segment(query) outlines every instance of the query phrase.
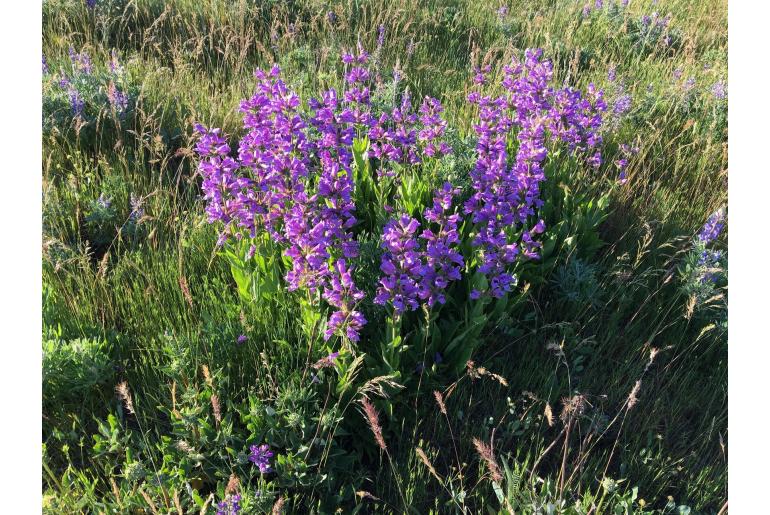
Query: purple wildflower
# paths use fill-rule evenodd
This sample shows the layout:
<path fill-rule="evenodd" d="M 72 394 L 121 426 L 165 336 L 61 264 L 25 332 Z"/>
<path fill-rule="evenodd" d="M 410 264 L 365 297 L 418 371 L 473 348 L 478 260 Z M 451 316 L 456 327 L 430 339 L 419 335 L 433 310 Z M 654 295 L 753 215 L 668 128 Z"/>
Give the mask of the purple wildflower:
<path fill-rule="evenodd" d="M 225 499 L 217 504 L 217 515 L 236 515 L 240 512 L 241 508 L 240 504 L 241 496 L 237 494 L 233 495 L 227 495 Z"/>
<path fill-rule="evenodd" d="M 95 8 L 97 1 L 98 0 L 86 0 L 86 7 L 92 10 Z"/>
<path fill-rule="evenodd" d="M 85 107 L 85 101 L 79 93 L 75 87 L 69 87 L 68 94 L 72 111 L 75 117 L 81 117 Z"/>
<path fill-rule="evenodd" d="M 245 344 L 248 339 L 246 335 L 242 334 L 238 336 L 237 341 L 238 344 Z"/>
<path fill-rule="evenodd" d="M 329 319 L 327 328 L 324 334 L 324 339 L 327 340 L 335 334 L 339 334 L 354 342 L 359 342 L 359 333 L 366 321 L 362 313 L 354 309 L 366 294 L 356 288 L 351 275 L 351 269 L 346 267 L 345 259 L 339 259 L 335 264 L 335 273 L 331 275 L 329 288 L 324 291 L 323 298 L 338 310 L 333 313 Z"/>
<path fill-rule="evenodd" d="M 726 86 L 725 81 L 721 80 L 712 85 L 711 92 L 714 97 L 718 99 L 722 99 L 726 98 Z"/>
<path fill-rule="evenodd" d="M 87 75 L 91 74 L 92 70 L 92 63 L 90 57 L 86 52 L 76 53 L 73 47 L 69 47 L 69 56 L 71 61 L 74 66 L 76 71 L 81 72 Z"/>
<path fill-rule="evenodd" d="M 683 74 L 683 72 L 682 68 L 678 68 L 673 71 L 673 78 L 676 80 L 680 80 Z"/>
<path fill-rule="evenodd" d="M 327 356 L 318 360 L 313 366 L 315 369 L 328 368 L 334 366 L 337 357 L 339 357 L 339 352 L 333 352 Z"/>
<path fill-rule="evenodd" d="M 616 78 L 616 66 L 612 65 L 609 69 L 607 74 L 607 78 L 610 83 L 615 82 Z"/>
<path fill-rule="evenodd" d="M 115 109 L 117 113 L 121 114 L 127 111 L 129 99 L 127 94 L 121 91 L 115 86 L 114 82 L 111 81 L 108 86 L 108 99 L 110 103 Z"/>
<path fill-rule="evenodd" d="M 630 110 L 632 102 L 632 98 L 630 94 L 623 94 L 617 97 L 613 106 L 613 111 L 616 116 L 622 115 Z"/>
<path fill-rule="evenodd" d="M 510 228 L 527 224 L 528 220 L 543 203 L 540 197 L 540 183 L 545 179 L 543 163 L 547 155 L 546 137 L 566 143 L 570 151 L 584 155 L 589 165 L 596 167 L 601 163 L 601 155 L 596 149 L 601 143 L 602 114 L 607 108 L 602 92 L 591 83 L 585 96 L 579 91 L 569 88 L 555 90 L 548 85 L 553 75 L 552 62 L 541 59 L 542 50 L 528 49 L 523 62 L 515 59 L 506 67 L 502 84 L 506 93 L 499 97 L 484 96 L 478 91 L 469 94 L 469 101 L 479 106 L 479 119 L 474 128 L 478 136 L 476 168 L 470 173 L 474 192 L 464 207 L 465 213 L 471 215 L 477 231 L 471 245 L 478 249 L 478 271 L 487 276 L 491 295 L 498 298 L 510 291 L 517 281 L 509 269 L 520 254 L 535 259 L 542 244 L 534 240 L 531 231 L 523 231 L 520 244 L 510 240 Z M 518 128 L 516 135 L 519 143 L 514 165 L 508 166 L 507 142 L 510 130 Z M 483 292 L 473 290 L 471 298 L 479 298 Z M 483 84 L 483 78 L 476 84 Z"/>
<path fill-rule="evenodd" d="M 702 244 L 707 245 L 715 241 L 723 229 L 724 227 L 724 213 L 723 209 L 719 209 L 710 216 L 699 233 L 697 238 Z"/>
<path fill-rule="evenodd" d="M 385 251 L 383 255 L 380 268 L 384 275 L 380 278 L 380 284 L 373 302 L 379 304 L 392 303 L 397 314 L 402 313 L 407 310 L 415 311 L 419 305 L 419 299 L 426 297 L 420 281 L 423 262 L 416 233 L 419 228 L 419 222 L 407 215 L 403 215 L 398 219 L 389 221 L 384 228 L 382 238 L 382 246 Z"/>
<path fill-rule="evenodd" d="M 109 63 L 109 67 L 112 74 L 119 75 L 123 73 L 123 67 L 120 63 L 117 56 L 115 49 L 112 49 L 111 53 L 111 57 Z"/>
<path fill-rule="evenodd" d="M 458 252 L 459 240 L 457 228 L 459 217 L 458 213 L 450 213 L 453 203 L 453 199 L 460 191 L 447 182 L 435 194 L 433 207 L 425 210 L 424 215 L 426 220 L 437 226 L 435 231 L 427 228 L 422 231 L 420 237 L 426 241 L 425 258 L 426 262 L 421 271 L 422 279 L 422 290 L 428 295 L 426 300 L 428 307 L 432 307 L 435 303 L 444 304 L 446 300 L 444 292 L 450 282 L 461 279 L 461 272 L 464 262 L 462 255 Z"/>
<path fill-rule="evenodd" d="M 49 69 L 48 67 L 46 58 L 44 54 L 42 56 L 42 73 L 45 75 L 49 73 Z"/>
<path fill-rule="evenodd" d="M 272 470 L 269 460 L 275 455 L 270 449 L 269 445 L 264 444 L 259 446 L 253 444 L 250 448 L 249 460 L 257 466 L 262 474 L 270 473 Z"/>

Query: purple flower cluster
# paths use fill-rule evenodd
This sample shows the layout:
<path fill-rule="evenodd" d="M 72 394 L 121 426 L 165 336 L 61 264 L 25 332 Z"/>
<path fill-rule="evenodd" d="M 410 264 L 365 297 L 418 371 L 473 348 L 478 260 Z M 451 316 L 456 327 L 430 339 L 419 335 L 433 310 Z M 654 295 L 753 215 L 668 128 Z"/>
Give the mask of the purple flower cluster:
<path fill-rule="evenodd" d="M 442 304 L 446 303 L 445 291 L 451 281 L 459 280 L 464 262 L 462 255 L 458 252 L 459 240 L 457 229 L 459 215 L 453 212 L 453 199 L 460 192 L 446 182 L 435 194 L 433 206 L 425 209 L 424 219 L 436 229 L 427 227 L 419 234 L 419 238 L 425 241 L 424 248 L 416 236 L 420 225 L 417 220 L 405 214 L 388 222 L 384 229 L 382 239 L 383 255 L 380 268 L 383 273 L 374 302 L 380 304 L 391 302 L 398 315 L 408 310 L 415 311 L 423 301 L 429 308 L 437 303 Z"/>
<path fill-rule="evenodd" d="M 626 171 L 630 158 L 639 153 L 639 148 L 625 143 L 620 145 L 619 157 L 614 162 L 615 165 L 619 172 L 618 181 L 621 185 L 625 184 L 627 182 Z"/>
<path fill-rule="evenodd" d="M 74 117 L 80 117 L 84 110 L 85 106 L 85 102 L 79 92 L 75 88 L 70 86 L 68 89 L 68 95 L 72 112 Z"/>
<path fill-rule="evenodd" d="M 92 70 L 92 63 L 90 57 L 86 52 L 76 53 L 73 47 L 69 47 L 69 56 L 75 71 L 86 74 L 91 74 Z"/>
<path fill-rule="evenodd" d="M 115 109 L 118 114 L 126 112 L 128 108 L 129 98 L 127 94 L 119 90 L 115 84 L 112 80 L 108 86 L 108 90 L 107 94 L 109 102 Z"/>
<path fill-rule="evenodd" d="M 476 165 L 471 175 L 474 192 L 465 205 L 465 213 L 471 215 L 477 231 L 472 243 L 479 251 L 478 270 L 488 278 L 491 295 L 500 298 L 517 283 L 509 269 L 520 254 L 536 259 L 541 245 L 532 237 L 545 229 L 542 220 L 529 230 L 522 230 L 520 245 L 511 240 L 517 227 L 524 227 L 542 204 L 540 197 L 540 183 L 544 180 L 543 163 L 547 155 L 547 138 L 566 143 L 571 152 L 585 156 L 591 166 L 598 167 L 602 161 L 598 146 L 602 143 L 601 128 L 603 120 L 602 113 L 608 108 L 601 92 L 590 84 L 586 96 L 571 88 L 555 89 L 549 86 L 553 73 L 552 62 L 542 59 L 542 50 L 528 49 L 523 62 L 515 58 L 504 68 L 503 95 L 496 97 L 482 95 L 479 91 L 472 92 L 467 99 L 479 107 L 479 119 L 474 128 L 478 136 Z M 509 166 L 507 145 L 510 134 L 515 128 L 518 145 L 513 166 Z M 476 70 L 474 83 L 485 85 L 487 70 Z M 474 290 L 471 297 L 478 298 L 483 292 Z"/>
<path fill-rule="evenodd" d="M 233 495 L 228 495 L 224 500 L 217 503 L 217 515 L 237 515 L 241 510 L 240 502 L 241 500 L 241 496 L 237 494 Z"/>
<path fill-rule="evenodd" d="M 717 239 L 724 227 L 724 211 L 721 208 L 710 216 L 697 236 L 698 241 L 704 245 L 708 245 Z"/>
<path fill-rule="evenodd" d="M 369 135 L 372 154 L 382 160 L 410 164 L 449 152 L 449 147 L 441 141 L 446 128 L 441 105 L 437 100 L 426 97 L 417 114 L 413 112 L 407 94 L 399 107 L 377 119 L 371 113 L 369 55 L 359 44 L 357 51 L 342 55 L 345 65 L 345 88 L 341 99 L 334 88 L 309 101 L 310 114 L 302 114 L 300 98 L 283 83 L 277 65 L 268 73 L 256 71 L 258 82 L 255 95 L 241 103 L 240 109 L 244 116 L 244 127 L 249 131 L 241 138 L 237 158 L 230 157 L 230 148 L 219 129 L 208 129 L 196 124 L 199 138 L 196 149 L 209 222 L 224 224 L 219 245 L 231 237 L 254 236 L 264 230 L 273 241 L 284 247 L 284 254 L 291 259 L 291 268 L 285 276 L 290 291 L 304 289 L 314 295 L 318 294 L 336 310 L 330 316 L 324 336 L 326 340 L 336 334 L 356 342 L 366 320 L 356 307 L 365 295 L 354 285 L 351 259 L 358 256 L 358 245 L 351 230 L 357 222 L 353 200 L 352 147 L 355 136 Z"/>
<path fill-rule="evenodd" d="M 279 68 L 275 67 L 268 73 L 257 71 L 258 86 L 254 96 L 242 102 L 240 107 L 248 133 L 240 140 L 238 160 L 229 157 L 230 149 L 218 129 L 208 130 L 198 125 L 199 140 L 197 146 L 209 221 L 224 223 L 222 242 L 243 230 L 253 237 L 261 230 L 267 231 L 273 241 L 285 246 L 284 254 L 291 258 L 292 266 L 285 276 L 289 290 L 306 289 L 313 295 L 320 291 L 324 299 L 337 309 L 330 318 L 325 339 L 337 333 L 357 342 L 359 330 L 366 322 L 362 314 L 353 308 L 364 295 L 355 286 L 345 259 L 357 257 L 358 246 L 350 230 L 356 222 L 352 197 L 353 185 L 351 169 L 355 116 L 350 110 L 341 110 L 334 90 L 327 91 L 321 100 L 310 101 L 315 113 L 309 123 L 318 131 L 313 142 L 308 136 L 310 127 L 299 111 L 301 100 L 281 81 Z"/>
<path fill-rule="evenodd" d="M 722 99 L 726 98 L 726 83 L 722 80 L 721 80 L 713 84 L 711 88 L 711 92 L 714 98 L 718 99 Z"/>
<path fill-rule="evenodd" d="M 270 465 L 270 459 L 275 455 L 270 449 L 269 445 L 264 444 L 259 446 L 253 444 L 250 448 L 250 452 L 249 459 L 253 464 L 257 466 L 262 474 L 271 473 L 272 469 Z"/>

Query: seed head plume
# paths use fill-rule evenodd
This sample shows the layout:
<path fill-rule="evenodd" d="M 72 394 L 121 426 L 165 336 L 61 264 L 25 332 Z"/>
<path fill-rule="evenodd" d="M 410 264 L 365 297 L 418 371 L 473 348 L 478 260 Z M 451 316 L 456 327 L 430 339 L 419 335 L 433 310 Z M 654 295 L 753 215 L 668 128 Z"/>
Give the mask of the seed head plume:
<path fill-rule="evenodd" d="M 502 481 L 502 476 L 500 469 L 495 460 L 491 447 L 487 445 L 479 439 L 474 438 L 473 443 L 479 456 L 485 463 L 493 481 L 498 482 Z"/>
<path fill-rule="evenodd" d="M 433 476 L 440 482 L 442 481 L 441 477 L 440 477 L 425 453 L 422 448 L 416 447 L 415 451 L 418 456 L 423 463 Z"/>
<path fill-rule="evenodd" d="M 438 391 L 434 391 L 433 393 L 440 410 L 442 414 L 447 415 L 447 411 L 444 402 L 442 394 Z"/>
<path fill-rule="evenodd" d="M 135 414 L 134 406 L 127 382 L 123 381 L 116 386 L 116 391 L 118 396 L 125 404 L 126 408 L 131 414 Z"/>
<path fill-rule="evenodd" d="M 360 402 L 362 404 L 367 421 L 377 443 L 381 450 L 386 451 L 386 445 L 382 435 L 382 430 L 379 424 L 378 418 L 378 414 L 375 408 L 367 398 L 363 397 Z"/>
<path fill-rule="evenodd" d="M 275 503 L 272 508 L 272 515 L 279 515 L 283 512 L 283 508 L 285 501 L 284 496 L 280 496 Z"/>

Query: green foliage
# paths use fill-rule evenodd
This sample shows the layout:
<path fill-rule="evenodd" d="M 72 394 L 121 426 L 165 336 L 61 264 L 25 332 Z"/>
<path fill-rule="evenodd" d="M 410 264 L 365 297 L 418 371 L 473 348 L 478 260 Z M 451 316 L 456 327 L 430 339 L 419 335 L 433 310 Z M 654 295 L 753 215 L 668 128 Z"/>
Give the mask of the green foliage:
<path fill-rule="evenodd" d="M 727 77 L 726 10 L 720 2 L 661 1 L 658 12 L 674 14 L 667 29 L 640 23 L 649 6 L 633 3 L 623 11 L 613 1 L 583 19 L 581 3 L 530 1 L 499 17 L 496 6 L 470 0 L 341 2 L 99 1 L 92 12 L 79 0 L 48 0 L 43 3 L 43 49 L 51 72 L 43 77 L 43 506 L 44 513 L 119 513 L 212 511 L 235 476 L 244 513 L 269 513 L 279 496 L 285 498 L 284 513 L 380 512 L 451 513 L 717 513 L 726 499 L 727 393 L 727 254 L 705 270 L 690 237 L 726 198 L 727 101 L 711 94 L 711 85 Z M 468 273 L 450 288 L 446 305 L 398 317 L 368 300 L 359 307 L 369 321 L 355 354 L 344 346 L 332 366 L 318 365 L 340 342 L 323 342 L 323 301 L 285 290 L 286 261 L 271 240 L 247 238 L 216 248 L 217 232 L 205 223 L 192 154 L 192 122 L 221 124 L 226 133 L 237 134 L 241 116 L 232 109 L 253 87 L 253 70 L 279 61 L 290 84 L 306 98 L 324 87 L 340 87 L 339 54 L 358 42 L 374 49 L 380 24 L 386 27 L 385 43 L 377 59 L 380 82 L 373 92 L 374 108 L 392 107 L 404 92 L 440 97 L 450 123 L 446 138 L 454 151 L 398 183 L 376 180 L 377 161 L 365 157 L 369 142 L 360 134 L 354 146 L 358 242 L 355 280 L 371 300 L 379 275 L 379 233 L 389 205 L 419 218 L 435 187 L 448 180 L 468 194 L 475 157 L 472 123 L 476 114 L 465 101 L 472 65 L 504 62 L 515 49 L 539 46 L 554 60 L 555 82 L 584 88 L 590 81 L 614 93 L 619 81 L 633 98 L 632 111 L 605 140 L 607 167 L 594 171 L 550 148 L 540 216 L 546 224 L 543 259 L 518 266 L 519 286 L 506 300 L 468 302 L 468 294 L 484 277 Z M 365 394 L 377 408 L 387 454 L 378 448 L 358 402 Z M 629 162 L 626 185 L 615 184 L 617 148 L 628 141 L 641 149 Z M 250 444 L 270 444 L 274 472 L 262 475 L 248 459 Z M 85 107 L 80 121 L 73 117 L 67 90 L 58 84 L 63 68 L 81 93 Z M 88 51 L 95 65 L 92 75 L 73 73 L 68 47 Z M 472 439 L 490 444 L 503 479 L 494 482 Z M 129 95 L 129 109 L 120 115 L 107 99 L 110 80 Z M 586 395 L 585 413 L 571 420 L 560 400 Z M 106 64 L 114 47 L 126 71 L 115 78 Z M 124 380 L 132 397 L 132 410 L 114 391 Z M 641 381 L 634 409 L 626 404 L 637 380 Z M 608 67 L 617 66 L 617 83 L 607 84 Z M 415 454 L 422 447 L 438 477 Z M 564 433 L 570 419 L 573 427 L 565 458 Z M 134 216 L 133 200 L 141 199 L 142 216 Z M 441 393 L 446 414 L 431 392 Z M 560 487 L 563 458 L 566 487 Z"/>

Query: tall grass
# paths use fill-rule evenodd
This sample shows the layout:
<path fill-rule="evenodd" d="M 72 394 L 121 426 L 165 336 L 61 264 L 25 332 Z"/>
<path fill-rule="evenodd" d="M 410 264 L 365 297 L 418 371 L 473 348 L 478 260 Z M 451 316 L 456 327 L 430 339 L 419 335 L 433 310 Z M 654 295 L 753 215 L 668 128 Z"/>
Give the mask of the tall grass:
<path fill-rule="evenodd" d="M 710 97 L 710 85 L 727 76 L 726 1 L 631 1 L 628 10 L 581 13 L 583 4 L 564 0 L 510 1 L 507 16 L 497 14 L 498 5 L 472 1 L 357 0 L 293 2 L 104 0 L 93 10 L 75 0 L 52 0 L 43 2 L 43 51 L 52 70 L 68 63 L 67 48 L 84 49 L 100 64 L 116 49 L 138 91 L 132 118 L 116 123 L 105 108 L 91 131 L 68 125 L 43 135 L 43 211 L 44 345 L 54 379 L 102 362 L 99 381 L 88 381 L 80 399 L 53 396 L 44 403 L 44 508 L 52 513 L 146 510 L 197 512 L 221 499 L 231 473 L 240 478 L 253 512 L 269 512 L 280 495 L 286 512 L 350 511 L 603 513 L 628 504 L 629 513 L 689 506 L 694 512 L 717 513 L 726 500 L 727 384 L 726 328 L 693 312 L 676 273 L 694 233 L 713 211 L 727 202 L 727 108 Z M 605 244 L 596 256 L 560 255 L 546 282 L 523 286 L 523 301 L 500 319 L 464 374 L 427 387 L 398 418 L 384 397 L 393 391 L 383 384 L 310 386 L 309 364 L 325 354 L 309 348 L 297 322 L 298 305 L 244 302 L 239 296 L 226 263 L 215 255 L 216 231 L 205 223 L 192 151 L 194 123 L 200 121 L 236 135 L 241 122 L 234 107 L 253 89 L 253 70 L 279 61 L 289 82 L 304 98 L 339 81 L 339 52 L 359 41 L 373 49 L 380 25 L 385 27 L 383 69 L 398 67 L 412 92 L 440 97 L 459 141 L 469 137 L 474 114 L 466 101 L 473 64 L 501 63 L 518 49 L 538 46 L 554 61 L 556 82 L 584 88 L 590 81 L 615 91 L 606 74 L 612 65 L 634 99 L 629 119 L 607 144 L 609 149 L 631 140 L 641 149 L 628 168 L 628 184 L 610 189 L 610 215 L 600 228 Z M 267 434 L 301 451 L 279 464 L 286 477 L 271 485 L 251 476 L 241 451 L 246 440 Z M 665 48 L 635 39 L 635 22 L 654 11 L 671 14 L 678 45 Z M 89 221 L 93 203 L 103 194 L 110 196 L 116 215 L 105 222 L 111 240 L 97 244 Z M 607 190 L 606 180 L 564 171 L 550 181 L 597 198 Z M 365 394 L 375 400 L 388 455 L 380 453 L 355 401 Z M 141 233 L 128 231 L 131 194 L 143 198 Z M 128 414 L 113 390 L 123 380 L 130 387 L 136 415 Z M 688 98 L 673 74 L 696 78 L 696 97 Z M 149 480 L 135 480 L 139 452 Z M 441 391 L 444 407 L 437 406 L 431 390 Z M 502 477 L 492 479 L 490 459 Z M 215 421 L 212 396 L 221 404 Z M 468 172 L 458 156 L 457 174 Z"/>

